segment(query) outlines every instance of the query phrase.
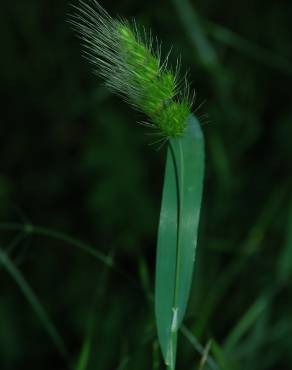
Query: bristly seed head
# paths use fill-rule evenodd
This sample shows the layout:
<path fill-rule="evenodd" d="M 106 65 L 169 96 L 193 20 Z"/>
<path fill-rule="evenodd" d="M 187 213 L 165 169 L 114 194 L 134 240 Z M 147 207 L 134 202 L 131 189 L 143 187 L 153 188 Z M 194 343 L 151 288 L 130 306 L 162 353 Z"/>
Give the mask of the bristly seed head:
<path fill-rule="evenodd" d="M 189 86 L 186 80 L 182 81 L 179 77 L 179 67 L 174 72 L 168 68 L 168 58 L 163 62 L 161 62 L 159 46 L 154 50 L 152 37 L 147 38 L 144 31 L 143 38 L 135 23 L 132 27 L 127 20 L 119 19 L 114 19 L 94 0 L 88 0 L 88 4 L 80 0 L 76 15 L 71 16 L 70 20 L 83 42 L 86 56 L 94 66 L 95 72 L 105 80 L 106 85 L 114 92 L 122 96 L 137 109 L 145 113 L 152 122 L 152 127 L 156 128 L 161 136 L 167 138 L 180 136 L 184 133 L 187 123 L 187 119 L 191 112 L 192 100 L 189 95 Z"/>

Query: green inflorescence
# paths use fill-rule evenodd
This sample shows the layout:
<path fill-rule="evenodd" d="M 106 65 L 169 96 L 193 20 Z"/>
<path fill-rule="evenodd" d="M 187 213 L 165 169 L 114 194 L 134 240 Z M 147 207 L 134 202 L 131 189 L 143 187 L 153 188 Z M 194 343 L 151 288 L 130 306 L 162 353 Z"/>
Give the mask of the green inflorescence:
<path fill-rule="evenodd" d="M 141 36 L 136 27 L 131 27 L 127 21 L 112 19 L 108 14 L 96 1 L 92 1 L 90 6 L 81 1 L 78 15 L 74 16 L 72 22 L 78 31 L 85 45 L 88 57 L 95 66 L 97 74 L 102 76 L 106 81 L 106 85 L 115 92 L 123 96 L 135 107 L 146 114 L 152 122 L 150 126 L 156 128 L 164 138 L 181 136 L 185 131 L 187 119 L 191 112 L 191 101 L 189 97 L 189 89 L 187 83 L 184 88 L 178 78 L 178 71 L 174 72 L 167 68 L 167 60 L 162 64 L 158 52 L 153 52 L 152 41 L 147 43 Z"/>

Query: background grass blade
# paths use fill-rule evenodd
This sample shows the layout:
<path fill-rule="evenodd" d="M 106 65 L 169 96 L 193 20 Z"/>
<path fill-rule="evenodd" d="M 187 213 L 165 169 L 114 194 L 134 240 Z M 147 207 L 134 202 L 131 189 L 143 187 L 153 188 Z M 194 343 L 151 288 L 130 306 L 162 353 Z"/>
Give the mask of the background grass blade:
<path fill-rule="evenodd" d="M 195 117 L 190 116 L 186 133 L 183 137 L 176 139 L 171 139 L 168 150 L 161 211 L 158 238 L 156 269 L 155 304 L 156 319 L 159 339 L 165 362 L 172 369 L 175 363 L 177 332 L 184 316 L 190 292 L 197 237 L 199 218 L 201 203 L 204 166 L 204 142 L 199 123 Z"/>
<path fill-rule="evenodd" d="M 195 335 L 193 335 L 191 331 L 186 327 L 183 325 L 181 325 L 180 331 L 189 342 L 195 349 L 199 354 L 203 356 L 204 352 L 204 348 L 200 342 L 198 340 Z M 218 370 L 220 369 L 213 357 L 212 358 L 210 354 L 208 354 L 206 359 L 206 363 L 211 370 Z M 212 346 L 213 344 L 213 339 L 212 341 Z"/>
<path fill-rule="evenodd" d="M 74 370 L 86 370 L 88 367 L 90 356 L 90 355 L 92 348 L 92 339 L 90 335 L 87 335 L 84 340 L 78 359 L 77 363 Z"/>
<path fill-rule="evenodd" d="M 278 275 L 281 281 L 288 281 L 290 276 L 291 276 L 292 270 L 292 200 L 291 198 L 289 207 L 288 212 L 286 231 L 286 237 L 281 252 L 279 256 L 277 269 Z"/>
<path fill-rule="evenodd" d="M 8 256 L 1 248 L 0 251 L 0 265 L 2 265 L 15 281 L 40 320 L 61 355 L 67 360 L 69 359 L 68 353 L 62 338 L 53 324 L 41 303 L 39 301 L 37 297 L 21 273 Z"/>
<path fill-rule="evenodd" d="M 224 351 L 228 354 L 232 354 L 235 350 L 238 344 L 242 339 L 247 332 L 255 325 L 255 323 L 267 308 L 269 303 L 270 296 L 264 295 L 259 297 L 251 306 L 244 315 L 243 315 L 227 337 L 224 344 Z"/>

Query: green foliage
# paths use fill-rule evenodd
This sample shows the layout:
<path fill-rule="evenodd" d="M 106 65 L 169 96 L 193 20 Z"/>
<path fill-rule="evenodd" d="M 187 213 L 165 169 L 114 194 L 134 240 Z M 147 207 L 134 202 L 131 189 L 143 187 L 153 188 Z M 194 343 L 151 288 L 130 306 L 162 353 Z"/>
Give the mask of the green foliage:
<path fill-rule="evenodd" d="M 65 20 L 72 11 L 67 1 L 32 0 L 1 3 L 0 21 L 2 53 L 0 74 L 1 108 L 0 238 L 2 247 L 45 309 L 65 343 L 74 369 L 80 362 L 82 349 L 89 340 L 91 344 L 83 353 L 88 357 L 87 370 L 137 369 L 142 370 L 164 370 L 163 360 L 157 349 L 152 297 L 154 283 L 155 245 L 166 148 L 157 152 L 147 145 L 151 139 L 134 122 L 143 118 L 106 90 L 100 80 L 91 74 L 87 64 L 80 56 L 80 44 Z M 101 1 L 111 14 L 121 14 L 127 18 L 134 16 L 138 23 L 150 28 L 163 40 L 162 56 L 174 45 L 168 61 L 175 66 L 175 55 L 182 52 L 182 64 L 190 69 L 190 80 L 194 81 L 198 99 L 196 106 L 207 100 L 196 114 L 208 113 L 210 123 L 203 124 L 207 152 L 205 186 L 194 282 L 178 348 L 177 369 L 198 369 L 208 342 L 213 339 L 204 370 L 276 370 L 292 368 L 291 339 L 292 322 L 291 307 L 291 169 L 292 147 L 291 63 L 292 57 L 291 30 L 292 2 L 233 2 L 226 0 L 219 2 L 177 0 L 167 1 Z M 0 271 L 0 370 L 64 370 L 67 365 L 32 306 L 3 265 Z M 67 242 L 27 230 L 26 224 L 42 225 L 71 237 Z M 91 254 L 72 245 L 76 237 L 92 249 Z M 95 251 L 106 259 L 107 264 L 94 257 Z M 19 229 L 8 228 L 7 222 L 18 223 Z M 227 337 L 231 347 L 226 350 Z"/>

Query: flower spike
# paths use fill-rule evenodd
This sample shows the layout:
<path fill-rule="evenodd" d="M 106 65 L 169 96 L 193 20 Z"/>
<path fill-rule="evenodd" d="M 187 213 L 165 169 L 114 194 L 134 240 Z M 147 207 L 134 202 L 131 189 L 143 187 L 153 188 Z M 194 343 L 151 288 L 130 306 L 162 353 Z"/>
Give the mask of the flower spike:
<path fill-rule="evenodd" d="M 155 50 L 152 34 L 147 37 L 145 30 L 140 34 L 135 23 L 131 25 L 127 20 L 112 18 L 97 1 L 91 0 L 87 3 L 81 0 L 76 8 L 77 12 L 70 20 L 82 41 L 86 56 L 93 65 L 95 73 L 104 79 L 107 87 L 112 91 L 120 95 L 138 110 L 146 114 L 160 135 L 165 138 L 182 136 L 187 126 L 187 119 L 191 112 L 192 101 L 189 97 L 190 93 L 189 83 L 179 78 L 179 61 L 174 72 L 168 66 L 168 57 L 162 62 L 161 57 L 161 49 L 158 45 Z"/>

